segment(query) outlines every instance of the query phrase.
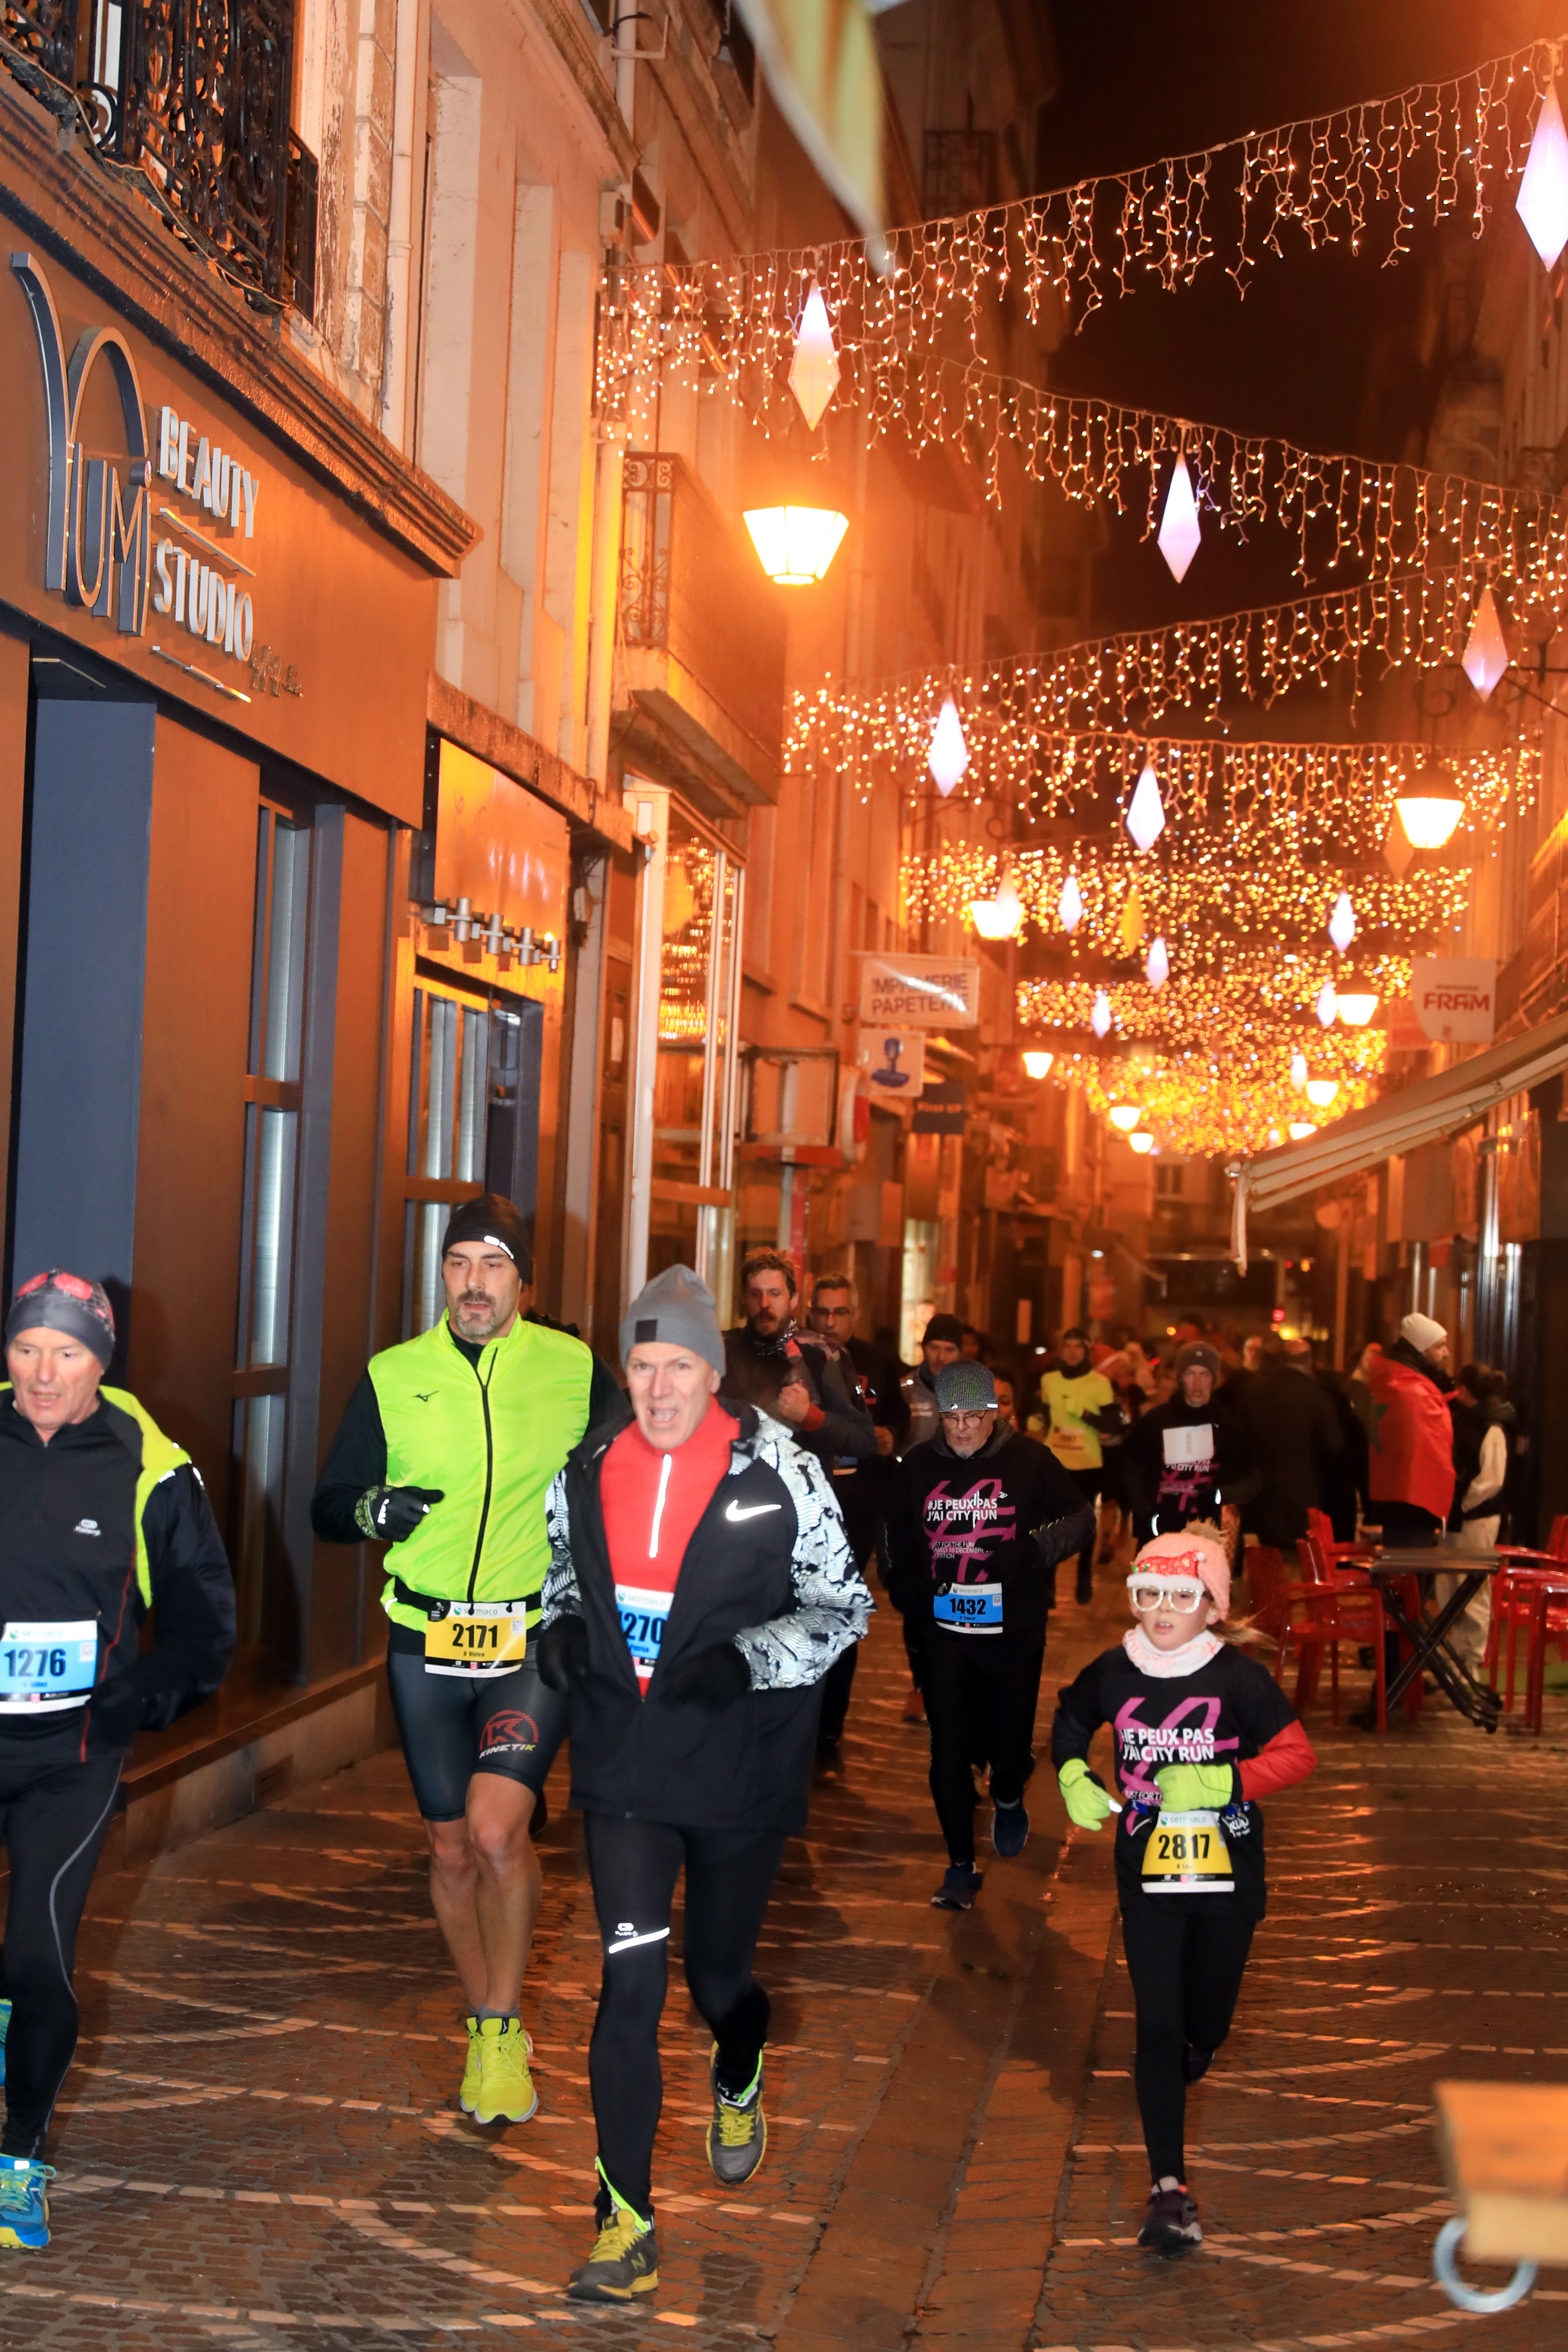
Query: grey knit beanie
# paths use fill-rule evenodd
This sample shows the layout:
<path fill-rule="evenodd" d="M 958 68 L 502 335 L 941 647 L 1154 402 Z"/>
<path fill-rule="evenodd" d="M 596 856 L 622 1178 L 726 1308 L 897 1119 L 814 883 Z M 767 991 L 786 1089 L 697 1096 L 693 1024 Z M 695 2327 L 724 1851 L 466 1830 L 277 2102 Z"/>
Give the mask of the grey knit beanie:
<path fill-rule="evenodd" d="M 633 1303 L 618 1330 L 623 1365 L 637 1342 L 652 1342 L 686 1348 L 705 1359 L 721 1375 L 727 1363 L 714 1296 L 691 1268 L 677 1263 L 653 1278 Z"/>

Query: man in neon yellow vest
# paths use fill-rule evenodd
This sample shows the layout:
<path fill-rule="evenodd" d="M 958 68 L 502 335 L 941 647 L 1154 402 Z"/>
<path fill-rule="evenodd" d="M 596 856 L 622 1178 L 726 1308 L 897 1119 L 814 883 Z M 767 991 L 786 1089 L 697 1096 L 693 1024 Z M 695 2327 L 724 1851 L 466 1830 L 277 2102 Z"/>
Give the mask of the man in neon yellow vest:
<path fill-rule="evenodd" d="M 1040 1395 L 1047 1412 L 1044 1431 L 1032 1423 L 1030 1433 L 1041 1436 L 1058 1462 L 1072 1475 L 1086 1501 L 1095 1506 L 1100 1501 L 1104 1477 L 1101 1430 L 1119 1425 L 1122 1417 L 1110 1381 L 1093 1367 L 1087 1333 L 1075 1326 L 1062 1333 L 1057 1363 L 1041 1379 Z M 1092 1598 L 1093 1538 L 1077 1559 L 1076 1600 L 1086 1606 Z"/>
<path fill-rule="evenodd" d="M 218 1686 L 234 1654 L 236 1607 L 228 1562 L 195 1468 L 129 1393 L 100 1385 L 115 1348 L 113 1312 L 100 1285 L 55 1267 L 22 1284 L 5 1324 L 6 1385 L 0 1391 L 0 1828 L 10 1864 L 0 2018 L 6 2114 L 0 2143 L 0 2247 L 37 2251 L 49 2242 L 46 2143 L 53 2110 L 75 2052 L 79 2017 L 72 1982 L 76 1933 L 112 1812 L 126 1756 L 140 1727 L 163 1729 Z M 140 1627 L 151 1612 L 153 1640 L 143 1649 Z"/>
<path fill-rule="evenodd" d="M 550 1556 L 543 1498 L 568 1454 L 618 1391 L 580 1339 L 531 1318 L 532 1260 L 525 1223 L 510 1202 L 489 1193 L 455 1210 L 442 1244 L 446 1311 L 429 1331 L 374 1357 L 351 1399 L 311 1501 L 312 1527 L 324 1540 L 387 1542 L 388 1678 L 400 1738 L 429 1844 L 432 1902 L 466 1995 L 469 2042 L 458 2104 L 479 2123 L 526 2122 L 537 2108 L 519 2004 L 542 1885 L 531 1835 L 546 1778 L 565 1730 L 565 1702 L 541 1683 L 531 1653 Z"/>

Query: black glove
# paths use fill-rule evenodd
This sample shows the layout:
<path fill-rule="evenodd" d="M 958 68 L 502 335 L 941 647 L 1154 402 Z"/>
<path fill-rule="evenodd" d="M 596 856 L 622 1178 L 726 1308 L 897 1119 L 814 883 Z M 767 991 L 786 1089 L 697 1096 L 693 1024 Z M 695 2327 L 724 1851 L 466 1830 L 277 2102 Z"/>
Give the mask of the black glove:
<path fill-rule="evenodd" d="M 744 1655 L 732 1642 L 721 1641 L 701 1649 L 664 1669 L 660 1675 L 660 1696 L 671 1704 L 693 1703 L 715 1710 L 731 1704 L 747 1694 L 752 1688 L 750 1666 Z"/>
<path fill-rule="evenodd" d="M 572 1615 L 556 1619 L 536 1641 L 534 1654 L 540 1678 L 550 1690 L 560 1696 L 566 1696 L 574 1684 L 586 1676 L 589 1661 L 588 1630 L 582 1617 Z"/>
<path fill-rule="evenodd" d="M 92 1728 L 106 1744 L 119 1749 L 130 1749 L 142 1722 L 142 1692 L 132 1674 L 123 1673 L 112 1676 L 94 1691 L 89 1701 L 89 1718 Z"/>
<path fill-rule="evenodd" d="M 1085 1549 L 1094 1538 L 1097 1522 L 1093 1508 L 1087 1504 L 1061 1518 L 1043 1524 L 1034 1531 L 1033 1539 L 1039 1563 L 1046 1568 L 1055 1567 L 1064 1559 Z"/>
<path fill-rule="evenodd" d="M 363 1533 L 373 1540 L 400 1542 L 411 1535 L 420 1525 L 431 1507 L 444 1499 L 444 1490 L 415 1486 L 392 1486 L 382 1485 L 365 1491 L 355 1508 L 355 1520 Z"/>

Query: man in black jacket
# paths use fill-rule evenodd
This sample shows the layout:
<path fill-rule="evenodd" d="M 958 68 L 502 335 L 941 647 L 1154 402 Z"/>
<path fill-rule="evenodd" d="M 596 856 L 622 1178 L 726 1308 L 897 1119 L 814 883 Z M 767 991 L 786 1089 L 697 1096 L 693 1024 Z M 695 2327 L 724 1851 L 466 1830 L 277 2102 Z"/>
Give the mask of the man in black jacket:
<path fill-rule="evenodd" d="M 1241 1507 L 1258 1495 L 1262 1483 L 1247 1433 L 1235 1414 L 1215 1398 L 1222 1367 L 1216 1349 L 1199 1340 L 1179 1349 L 1175 1362 L 1177 1390 L 1166 1402 L 1143 1413 L 1125 1442 L 1124 1473 L 1139 1549 L 1158 1534 L 1177 1532 L 1195 1521 L 1205 1521 L 1223 1532 L 1231 1549 L 1239 1532 Z"/>
<path fill-rule="evenodd" d="M 604 1954 L 600 2001 L 589 2050 L 589 2078 L 598 2140 L 597 2243 L 566 2288 L 573 2300 L 626 2303 L 658 2285 L 650 2164 L 662 2096 L 658 2045 L 674 1886 L 685 1868 L 684 1967 L 690 1995 L 714 2034 L 708 2153 L 715 2177 L 731 2192 L 753 2175 L 766 2148 L 762 2067 L 770 2003 L 751 1972 L 756 1939 L 786 1838 L 804 1828 L 821 1681 L 838 1654 L 864 1633 L 871 1602 L 850 1554 L 837 1505 L 818 1463 L 747 1406 L 719 1393 L 726 1355 L 712 1297 L 695 1273 L 677 1265 L 650 1282 L 620 1327 L 630 1409 L 588 1432 L 552 1486 L 546 1507 L 551 1549 L 538 1660 L 542 1679 L 568 1696 L 574 1807 L 581 1811 Z"/>
<path fill-rule="evenodd" d="M 741 1271 L 747 1321 L 724 1334 L 724 1392 L 787 1423 L 796 1442 L 831 1473 L 836 1462 L 871 1455 L 878 1450 L 873 1424 L 861 1402 L 858 1384 L 840 1360 L 836 1347 L 796 1325 L 795 1315 L 798 1285 L 793 1261 L 776 1249 L 759 1247 L 747 1254 Z"/>
<path fill-rule="evenodd" d="M 1032 1740 L 1055 1565 L 1094 1536 L 1094 1507 L 1047 1448 L 1024 1434 L 998 1430 L 994 1384 L 988 1368 L 964 1359 L 941 1368 L 934 1380 L 942 1433 L 911 1449 L 900 1465 L 889 1506 L 889 1589 L 907 1622 L 921 1627 L 923 1688 L 931 1739 L 931 1786 L 951 1863 L 932 1904 L 945 1909 L 969 1909 L 982 1882 L 974 1864 L 973 1757 L 989 1755 L 994 1848 L 1005 1859 L 1021 1853 L 1030 1827 L 1022 1797 L 1033 1767 Z"/>
<path fill-rule="evenodd" d="M 75 2052 L 79 2015 L 72 1982 L 76 1935 L 129 1749 L 139 1728 L 163 1728 L 218 1686 L 234 1655 L 236 1611 L 229 1566 L 202 1486 L 187 1455 L 162 1433 L 133 1396 L 100 1386 L 115 1345 L 112 1312 L 102 1286 L 56 1268 L 23 1285 L 5 1323 L 8 1389 L 0 1397 L 0 1828 L 9 1856 L 9 1893 L 4 1944 L 5 2125 L 0 2139 L 0 2246 L 37 2249 L 49 2242 L 47 2186 L 54 2168 L 41 2161 L 53 2109 Z M 154 1640 L 143 1651 L 139 1628 L 151 1611 Z"/>
<path fill-rule="evenodd" d="M 1251 1443 L 1264 1484 L 1247 1518 L 1264 1544 L 1290 1552 L 1307 1530 L 1309 1509 L 1326 1507 L 1328 1480 L 1344 1447 L 1333 1406 L 1316 1383 L 1309 1356 L 1304 1365 L 1287 1355 L 1283 1342 L 1271 1335 L 1263 1341 L 1258 1372 L 1241 1390 L 1235 1408 Z"/>

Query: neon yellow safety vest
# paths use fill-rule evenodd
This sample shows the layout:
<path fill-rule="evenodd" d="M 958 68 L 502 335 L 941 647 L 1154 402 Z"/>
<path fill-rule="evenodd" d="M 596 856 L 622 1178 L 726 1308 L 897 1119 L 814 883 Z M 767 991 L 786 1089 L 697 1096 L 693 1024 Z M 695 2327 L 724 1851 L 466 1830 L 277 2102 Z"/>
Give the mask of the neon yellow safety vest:
<path fill-rule="evenodd" d="M 152 1580 L 142 1525 L 145 1507 L 154 1486 L 174 1470 L 191 1462 L 189 1454 L 163 1433 L 137 1399 L 129 1392 L 101 1384 L 97 1393 L 101 1400 L 123 1411 L 136 1422 L 142 1431 L 142 1460 L 133 1503 L 137 1587 L 144 1606 L 153 1606 Z M 11 1382 L 0 1383 L 0 1396 L 9 1392 Z"/>
<path fill-rule="evenodd" d="M 430 1331 L 374 1357 L 369 1368 L 387 1445 L 387 1485 L 439 1488 L 444 1498 L 389 1556 L 389 1568 L 410 1590 L 436 1600 L 503 1601 L 530 1599 L 534 1617 L 550 1556 L 543 1508 L 548 1486 L 587 1427 L 593 1358 L 581 1340 L 520 1318 L 507 1335 L 484 1346 L 477 1370 L 455 1342 L 444 1316 Z M 423 1630 L 429 1614 L 398 1601 L 391 1574 L 382 1598 L 389 1617 L 414 1630 Z"/>
<path fill-rule="evenodd" d="M 1103 1455 L 1100 1433 L 1086 1421 L 1087 1414 L 1102 1412 L 1116 1402 L 1110 1382 L 1097 1371 L 1086 1371 L 1070 1378 L 1059 1370 L 1051 1370 L 1041 1381 L 1041 1394 L 1049 1412 L 1049 1430 L 1045 1443 L 1067 1469 L 1091 1469 L 1102 1466 Z"/>

